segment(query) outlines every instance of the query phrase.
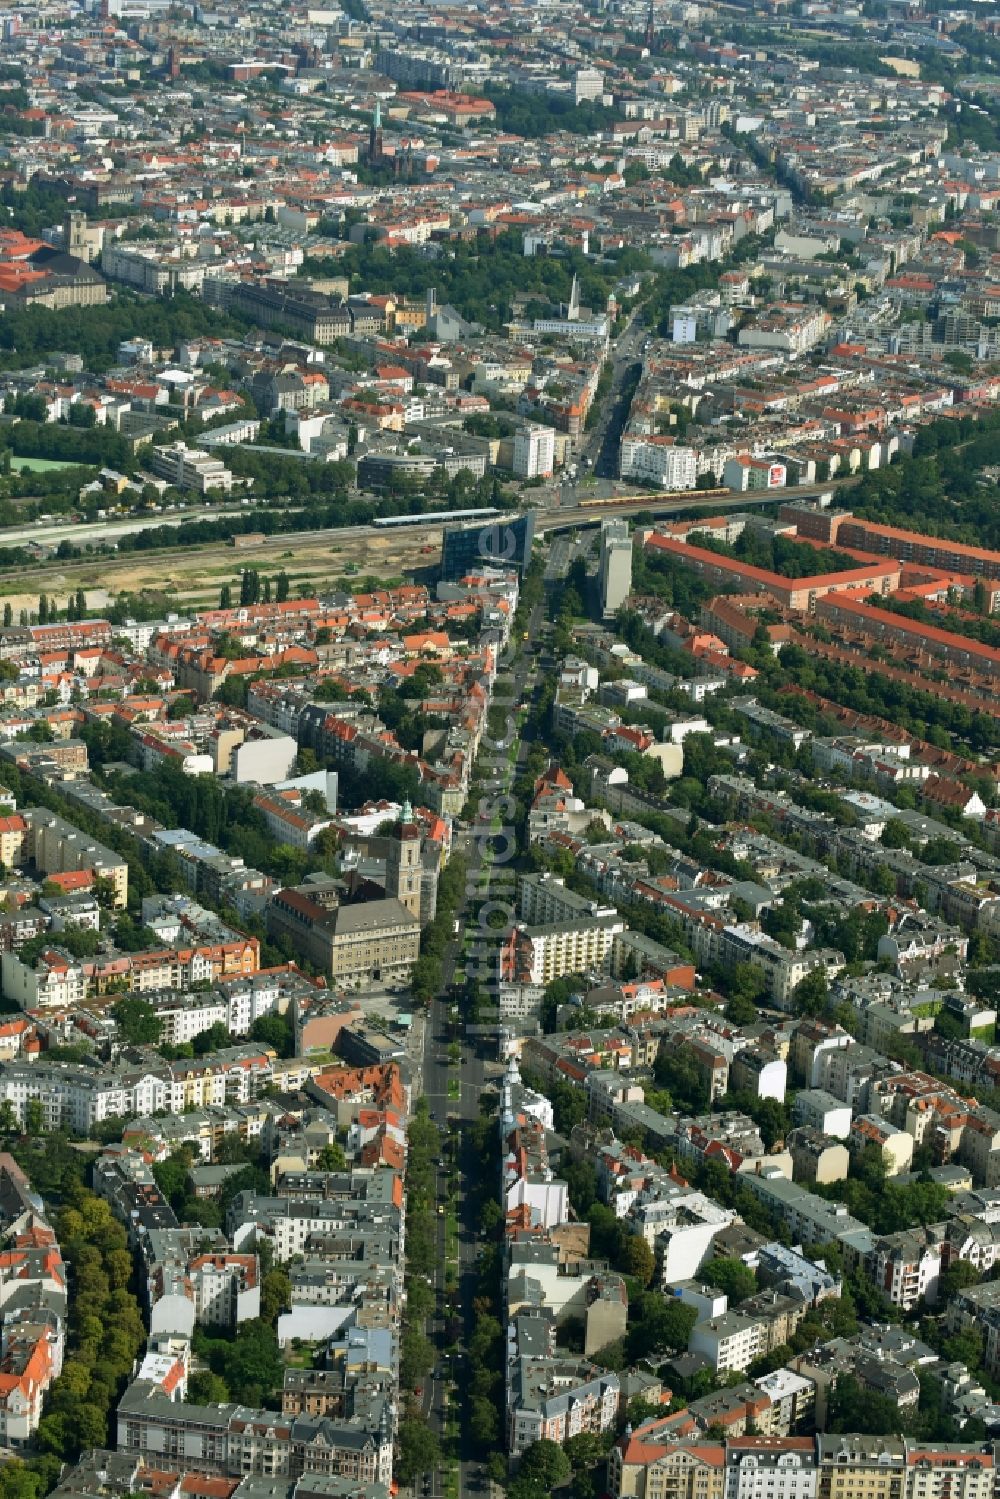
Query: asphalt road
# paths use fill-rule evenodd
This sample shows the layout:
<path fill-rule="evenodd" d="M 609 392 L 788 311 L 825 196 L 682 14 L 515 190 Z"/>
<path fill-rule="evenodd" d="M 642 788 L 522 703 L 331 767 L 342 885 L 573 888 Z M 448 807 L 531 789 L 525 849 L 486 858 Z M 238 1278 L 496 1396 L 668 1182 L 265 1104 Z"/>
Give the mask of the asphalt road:
<path fill-rule="evenodd" d="M 443 1436 L 448 1379 L 440 1378 L 445 1337 L 443 1313 L 459 1315 L 463 1326 L 462 1348 L 472 1330 L 478 1247 L 476 1196 L 482 1166 L 462 1127 L 479 1117 L 481 1095 L 487 1083 L 487 1063 L 497 1061 L 497 1045 L 485 1036 L 461 1036 L 458 1065 L 448 1064 L 450 989 L 461 955 L 469 899 L 467 894 L 458 913 L 461 922 L 460 937 L 449 945 L 443 961 L 443 993 L 432 1002 L 425 1031 L 422 1068 L 424 1093 L 434 1120 L 443 1130 L 451 1127 L 459 1133 L 458 1246 L 458 1289 L 455 1307 L 447 1305 L 445 1286 L 447 1216 L 438 1215 L 438 1264 L 435 1274 L 439 1313 L 433 1328 L 440 1355 L 433 1376 L 424 1382 L 422 1412 L 433 1430 Z M 529 642 L 511 642 L 516 653 L 513 668 L 499 673 L 512 679 L 514 706 L 526 706 L 537 683 L 534 652 L 516 650 L 523 644 L 532 646 L 545 621 L 542 607 L 534 610 L 528 624 Z M 484 1466 L 474 1455 L 464 1428 L 460 1441 L 459 1495 L 488 1494 L 491 1486 Z M 491 777 L 490 800 L 510 789 L 528 748 L 521 739 L 514 762 L 506 758 Z M 418 1495 L 441 1495 L 442 1474 L 437 1472 L 422 1476 L 414 1487 Z M 469 850 L 470 888 L 475 888 L 476 898 L 484 892 L 477 887 L 471 872 L 480 867 L 479 843 L 474 839 Z M 448 1172 L 443 1167 L 438 1176 L 438 1203 L 447 1204 Z M 450 1388 L 451 1397 L 460 1401 L 461 1361 L 455 1373 L 460 1383 Z M 449 1080 L 459 1082 L 460 1097 L 448 1098 Z M 490 861 L 485 895 L 488 899 L 496 867 Z"/>
<path fill-rule="evenodd" d="M 610 479 L 617 477 L 619 438 L 627 416 L 634 384 L 641 362 L 642 342 L 650 335 L 635 313 L 620 337 L 614 342 L 611 352 L 612 376 L 611 387 L 598 412 L 595 426 L 585 434 L 579 448 L 579 458 L 590 458 L 593 473 L 596 477 Z"/>

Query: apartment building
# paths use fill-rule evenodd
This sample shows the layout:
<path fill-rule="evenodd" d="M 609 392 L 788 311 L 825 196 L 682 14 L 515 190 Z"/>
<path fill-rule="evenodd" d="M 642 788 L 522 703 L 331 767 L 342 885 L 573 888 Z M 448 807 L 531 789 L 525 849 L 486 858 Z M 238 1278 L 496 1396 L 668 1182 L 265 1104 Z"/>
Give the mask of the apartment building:
<path fill-rule="evenodd" d="M 697 459 L 693 449 L 677 444 L 675 439 L 669 435 L 646 434 L 630 434 L 623 437 L 620 452 L 620 475 L 622 479 L 630 479 L 643 483 L 655 484 L 669 491 L 695 489 L 698 473 Z"/>
<path fill-rule="evenodd" d="M 63 1368 L 67 1306 L 67 1275 L 55 1233 L 41 1213 L 41 1201 L 12 1155 L 0 1153 L 0 1232 L 5 1238 L 0 1260 L 0 1329 L 4 1365 L 0 1374 L 0 1443 L 14 1451 L 31 1443 L 42 1415 L 44 1396 Z"/>
<path fill-rule="evenodd" d="M 735 1371 L 745 1371 L 754 1360 L 767 1352 L 768 1340 L 766 1324 L 760 1319 L 728 1310 L 721 1316 L 697 1323 L 692 1330 L 689 1339 L 689 1352 L 701 1355 L 707 1359 L 717 1374 L 723 1375 Z"/>
<path fill-rule="evenodd" d="M 298 1254 L 304 1254 L 312 1239 L 355 1231 L 378 1220 L 380 1231 L 397 1253 L 402 1231 L 402 1197 L 398 1175 L 388 1167 L 377 1170 L 368 1196 L 339 1200 L 297 1200 L 287 1197 L 262 1197 L 247 1193 L 241 1194 L 230 1207 L 227 1225 L 236 1248 L 252 1243 L 256 1232 L 266 1233 L 273 1246 L 276 1261 L 286 1262 Z"/>
<path fill-rule="evenodd" d="M 829 1202 L 781 1176 L 766 1176 L 747 1173 L 742 1177 L 742 1184 L 778 1214 L 788 1226 L 794 1239 L 809 1243 L 821 1243 L 859 1236 L 862 1241 L 869 1235 L 865 1224 L 852 1216 L 842 1204 Z"/>
<path fill-rule="evenodd" d="M 675 1435 L 676 1424 L 670 1417 L 647 1421 L 619 1441 L 611 1450 L 608 1461 L 608 1489 L 614 1499 L 725 1499 L 727 1478 L 725 1445 L 699 1437 L 680 1439 Z"/>
<path fill-rule="evenodd" d="M 128 887 L 128 864 L 124 857 L 101 844 L 60 816 L 45 809 L 29 809 L 22 814 L 30 829 L 23 855 L 33 861 L 44 876 L 77 871 L 90 871 L 95 877 L 109 881 L 113 889 L 113 900 L 116 908 L 123 910 L 127 903 Z"/>
<path fill-rule="evenodd" d="M 811 971 L 820 970 L 828 977 L 833 977 L 844 965 L 843 954 L 831 949 L 815 949 L 798 952 L 791 951 L 749 923 L 740 923 L 724 927 L 719 939 L 719 957 L 725 964 L 748 963 L 764 975 L 769 995 L 780 1008 L 789 1005 L 796 987 Z"/>
<path fill-rule="evenodd" d="M 962 669 L 971 669 L 991 679 L 1000 678 L 1000 652 L 967 636 L 954 633 L 924 621 L 914 620 L 875 607 L 859 599 L 836 596 L 817 599 L 815 610 L 817 618 L 846 627 L 872 640 L 923 650 L 929 655 Z"/>
<path fill-rule="evenodd" d="M 908 1499 L 992 1499 L 996 1477 L 996 1457 L 993 1443 L 916 1445 L 907 1442 Z"/>
<path fill-rule="evenodd" d="M 784 1437 L 744 1436 L 730 1439 L 726 1445 L 726 1499 L 816 1499 L 818 1476 L 814 1440 L 808 1437 Z"/>
<path fill-rule="evenodd" d="M 156 1067 L 96 1068 L 63 1061 L 7 1062 L 0 1071 L 0 1102 L 9 1101 L 20 1124 L 25 1124 L 27 1105 L 33 1100 L 41 1107 L 46 1130 L 66 1129 L 84 1135 L 96 1124 L 113 1117 L 152 1115 L 162 1110 L 176 1115 L 190 1109 L 249 1103 L 273 1078 L 273 1054 L 259 1047 L 235 1046 L 199 1059 L 160 1063 Z"/>
<path fill-rule="evenodd" d="M 729 489 L 738 492 L 758 491 L 784 487 L 786 480 L 786 468 L 784 463 L 764 457 L 758 458 L 745 453 L 727 459 L 723 472 L 723 483 Z"/>
<path fill-rule="evenodd" d="M 878 555 L 893 557 L 903 561 L 932 566 L 950 574 L 971 575 L 991 580 L 1000 579 L 1000 553 L 946 539 L 921 534 L 855 517 L 849 512 L 827 512 L 834 523 L 830 543 L 853 547 Z"/>
<path fill-rule="evenodd" d="M 615 1373 L 603 1370 L 583 1359 L 522 1357 L 513 1373 L 508 1408 L 508 1451 L 515 1458 L 535 1441 L 546 1439 L 561 1444 L 571 1437 L 585 1433 L 599 1434 L 613 1428 L 617 1418 L 620 1395 L 619 1379 Z"/>
<path fill-rule="evenodd" d="M 338 1420 L 330 1417 L 284 1416 L 275 1412 L 227 1404 L 204 1406 L 176 1402 L 149 1381 L 137 1380 L 128 1387 L 117 1409 L 117 1444 L 120 1450 L 164 1464 L 183 1460 L 204 1473 L 240 1477 L 252 1474 L 294 1478 L 306 1473 L 388 1486 L 392 1479 L 393 1421 L 387 1401 L 364 1419 Z"/>
<path fill-rule="evenodd" d="M 580 919 L 570 922 L 529 926 L 519 923 L 505 937 L 500 950 L 500 974 L 502 982 L 541 985 L 568 974 L 584 974 L 600 970 L 610 952 L 615 936 L 624 930 L 624 920 L 616 915 Z"/>
<path fill-rule="evenodd" d="M 882 1437 L 847 1434 L 815 1437 L 819 1478 L 816 1499 L 904 1499 L 907 1487 L 906 1445 L 903 1438 L 894 1436 Z"/>
<path fill-rule="evenodd" d="M 693 1278 L 711 1254 L 714 1238 L 736 1220 L 736 1213 L 720 1206 L 700 1192 L 676 1184 L 669 1180 L 652 1182 L 639 1192 L 627 1216 L 635 1232 L 639 1233 L 656 1253 L 659 1284 L 664 1289 Z"/>
<path fill-rule="evenodd" d="M 5 951 L 0 958 L 0 984 L 4 997 L 26 1011 L 45 1009 L 74 1010 L 83 1003 L 87 992 L 87 982 L 81 965 L 66 952 L 54 947 L 39 954 L 33 966 L 23 963 L 16 953 Z"/>
<path fill-rule="evenodd" d="M 224 1253 L 198 1254 L 188 1263 L 187 1272 L 191 1284 L 197 1322 L 202 1325 L 234 1328 L 244 1321 L 260 1316 L 259 1266 L 256 1255 Z"/>
<path fill-rule="evenodd" d="M 551 924 L 563 921 L 604 918 L 617 915 L 616 907 L 604 905 L 578 893 L 567 887 L 563 879 L 547 873 L 522 875 L 519 887 L 519 914 L 525 922 L 533 924 Z"/>
<path fill-rule="evenodd" d="M 333 300 L 328 296 L 302 288 L 291 289 L 286 285 L 257 281 L 219 282 L 213 287 L 206 286 L 206 296 L 251 318 L 262 327 L 278 325 L 289 328 L 311 343 L 325 345 L 353 332 L 352 314 L 347 304 Z"/>
<path fill-rule="evenodd" d="M 992 1444 L 944 1445 L 927 1449 L 896 1436 L 820 1435 L 815 1437 L 747 1435 L 716 1441 L 685 1433 L 677 1416 L 650 1419 L 618 1440 L 608 1457 L 608 1487 L 613 1499 L 734 1499 L 858 1499 L 934 1499 L 955 1492 L 972 1499 L 988 1499 L 992 1477 Z M 918 1473 L 927 1491 L 917 1493 Z"/>
<path fill-rule="evenodd" d="M 513 473 L 519 478 L 526 480 L 551 477 L 554 470 L 555 454 L 555 430 L 535 422 L 518 428 L 515 432 L 513 442 Z"/>
<path fill-rule="evenodd" d="M 710 552 L 674 537 L 655 532 L 646 538 L 646 548 L 671 554 L 682 560 L 711 584 L 744 592 L 765 592 L 786 608 L 805 613 L 813 613 L 817 601 L 829 594 L 853 590 L 883 594 L 895 592 L 899 587 L 900 563 L 874 563 L 840 572 L 817 575 L 793 580 L 722 554 Z"/>
<path fill-rule="evenodd" d="M 802 354 L 820 342 L 831 321 L 830 315 L 815 304 L 783 303 L 771 305 L 738 331 L 738 347 L 775 350 L 787 354 Z"/>

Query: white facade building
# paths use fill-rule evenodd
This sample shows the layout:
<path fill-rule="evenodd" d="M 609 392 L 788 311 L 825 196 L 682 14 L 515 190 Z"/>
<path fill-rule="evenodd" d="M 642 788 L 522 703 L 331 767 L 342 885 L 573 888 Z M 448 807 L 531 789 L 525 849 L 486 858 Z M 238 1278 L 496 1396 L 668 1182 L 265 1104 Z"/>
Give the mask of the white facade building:
<path fill-rule="evenodd" d="M 695 489 L 698 473 L 696 454 L 690 447 L 678 445 L 672 437 L 664 435 L 628 435 L 622 439 L 620 458 L 620 476 L 624 479 L 633 479 L 639 482 L 656 484 L 667 490 Z"/>
<path fill-rule="evenodd" d="M 516 429 L 513 442 L 513 472 L 517 477 L 528 480 L 552 475 L 554 469 L 555 451 L 555 434 L 553 429 L 539 424 L 529 424 Z"/>

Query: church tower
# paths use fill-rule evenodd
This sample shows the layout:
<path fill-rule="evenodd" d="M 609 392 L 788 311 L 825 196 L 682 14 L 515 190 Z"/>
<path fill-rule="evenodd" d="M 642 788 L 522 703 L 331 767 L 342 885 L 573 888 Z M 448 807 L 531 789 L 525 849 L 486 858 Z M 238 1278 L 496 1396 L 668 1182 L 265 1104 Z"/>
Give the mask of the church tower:
<path fill-rule="evenodd" d="M 421 838 L 419 826 L 413 821 L 412 808 L 406 803 L 397 829 L 389 842 L 386 865 L 386 894 L 398 899 L 419 922 L 421 916 L 421 893 L 422 875 Z"/>
<path fill-rule="evenodd" d="M 376 101 L 376 103 L 369 134 L 368 155 L 368 161 L 370 165 L 377 165 L 381 163 L 383 156 L 383 139 L 380 102 Z"/>

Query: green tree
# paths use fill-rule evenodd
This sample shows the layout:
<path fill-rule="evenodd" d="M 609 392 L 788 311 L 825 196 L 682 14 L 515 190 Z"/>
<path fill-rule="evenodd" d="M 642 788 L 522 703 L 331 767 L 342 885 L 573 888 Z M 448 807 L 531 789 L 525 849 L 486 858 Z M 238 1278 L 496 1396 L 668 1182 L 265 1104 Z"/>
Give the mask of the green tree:
<path fill-rule="evenodd" d="M 263 1406 L 281 1386 L 283 1377 L 283 1364 L 273 1328 L 261 1319 L 255 1319 L 241 1324 L 235 1340 L 231 1343 L 221 1340 L 221 1357 L 214 1349 L 209 1363 L 214 1372 L 221 1373 L 234 1399 L 252 1406 Z"/>
<path fill-rule="evenodd" d="M 193 1049 L 196 1056 L 203 1056 L 226 1047 L 232 1043 L 232 1037 L 229 1029 L 223 1021 L 217 1021 L 196 1035 L 193 1040 Z"/>
<path fill-rule="evenodd" d="M 274 1268 L 264 1275 L 261 1282 L 260 1314 L 263 1321 L 275 1326 L 280 1314 L 291 1309 L 292 1291 L 291 1281 L 287 1271 L 282 1268 Z"/>
<path fill-rule="evenodd" d="M 687 1348 L 691 1330 L 698 1319 L 697 1310 L 672 1297 L 668 1298 L 657 1292 L 648 1291 L 633 1299 L 629 1309 L 630 1324 L 626 1337 L 627 1354 L 631 1361 L 662 1351 L 676 1352 Z"/>
<path fill-rule="evenodd" d="M 645 1287 L 650 1284 L 655 1268 L 655 1255 L 644 1238 L 636 1234 L 630 1234 L 625 1237 L 618 1259 L 618 1267 L 622 1273 L 634 1277 Z"/>
<path fill-rule="evenodd" d="M 702 1280 L 727 1294 L 730 1305 L 734 1305 L 754 1294 L 756 1287 L 756 1280 L 753 1272 L 741 1259 L 721 1257 L 709 1261 L 698 1274 Z"/>
<path fill-rule="evenodd" d="M 343 1147 L 335 1141 L 327 1145 L 319 1152 L 316 1162 L 317 1169 L 321 1171 L 336 1172 L 344 1170 L 346 1165 L 346 1159 Z"/>
<path fill-rule="evenodd" d="M 190 1146 L 185 1145 L 174 1149 L 166 1159 L 155 1163 L 152 1169 L 155 1181 L 163 1197 L 174 1206 L 178 1206 L 185 1198 L 187 1178 L 193 1157 L 193 1152 Z"/>
<path fill-rule="evenodd" d="M 191 1374 L 188 1382 L 187 1399 L 189 1403 L 203 1405 L 225 1403 L 229 1401 L 229 1391 L 224 1379 L 208 1370 L 198 1370 Z"/>
<path fill-rule="evenodd" d="M 469 1429 L 471 1438 L 478 1448 L 487 1450 L 495 1446 L 499 1438 L 499 1418 L 494 1402 L 483 1397 L 476 1396 L 471 1399 L 470 1406 Z"/>
<path fill-rule="evenodd" d="M 410 1389 L 416 1388 L 433 1367 L 434 1359 L 434 1349 L 429 1339 L 415 1328 L 410 1327 L 404 1332 L 401 1343 L 400 1364 L 400 1381 L 403 1386 Z"/>
<path fill-rule="evenodd" d="M 291 1018 L 275 1013 L 259 1017 L 253 1024 L 250 1031 L 251 1039 L 274 1049 L 279 1057 L 286 1058 L 294 1055 L 294 1035 Z"/>
<path fill-rule="evenodd" d="M 560 1445 L 548 1439 L 540 1439 L 527 1447 L 522 1455 L 518 1473 L 519 1478 L 542 1487 L 546 1494 L 570 1477 L 572 1470 L 570 1459 Z"/>
<path fill-rule="evenodd" d="M 112 1007 L 111 1013 L 116 1025 L 120 1039 L 128 1046 L 156 1045 L 161 1036 L 162 1024 L 153 1007 L 146 1001 L 135 995 L 126 995 Z"/>
<path fill-rule="evenodd" d="M 802 1016 L 818 1016 L 823 1014 L 829 1003 L 829 986 L 824 972 L 817 968 L 805 976 L 795 988 L 793 992 L 793 1001 L 796 1014 Z"/>
<path fill-rule="evenodd" d="M 724 1012 L 726 1020 L 734 1025 L 741 1026 L 757 1023 L 758 1011 L 755 1002 L 750 998 L 744 995 L 731 993 L 727 1001 Z"/>
<path fill-rule="evenodd" d="M 397 1477 L 405 1484 L 411 1484 L 422 1474 L 430 1472 L 439 1465 L 441 1458 L 440 1442 L 435 1432 L 422 1420 L 407 1418 L 400 1423 L 398 1435 L 399 1459 L 396 1469 Z"/>
<path fill-rule="evenodd" d="M 898 1405 L 892 1399 L 862 1387 L 853 1375 L 840 1375 L 830 1397 L 827 1426 L 829 1432 L 856 1432 L 871 1435 L 887 1435 L 901 1432 L 904 1425 L 904 1417 Z"/>
<path fill-rule="evenodd" d="M 32 1137 L 38 1137 L 45 1133 L 45 1121 L 43 1105 L 38 1098 L 29 1098 L 26 1103 L 24 1111 L 25 1132 Z"/>

